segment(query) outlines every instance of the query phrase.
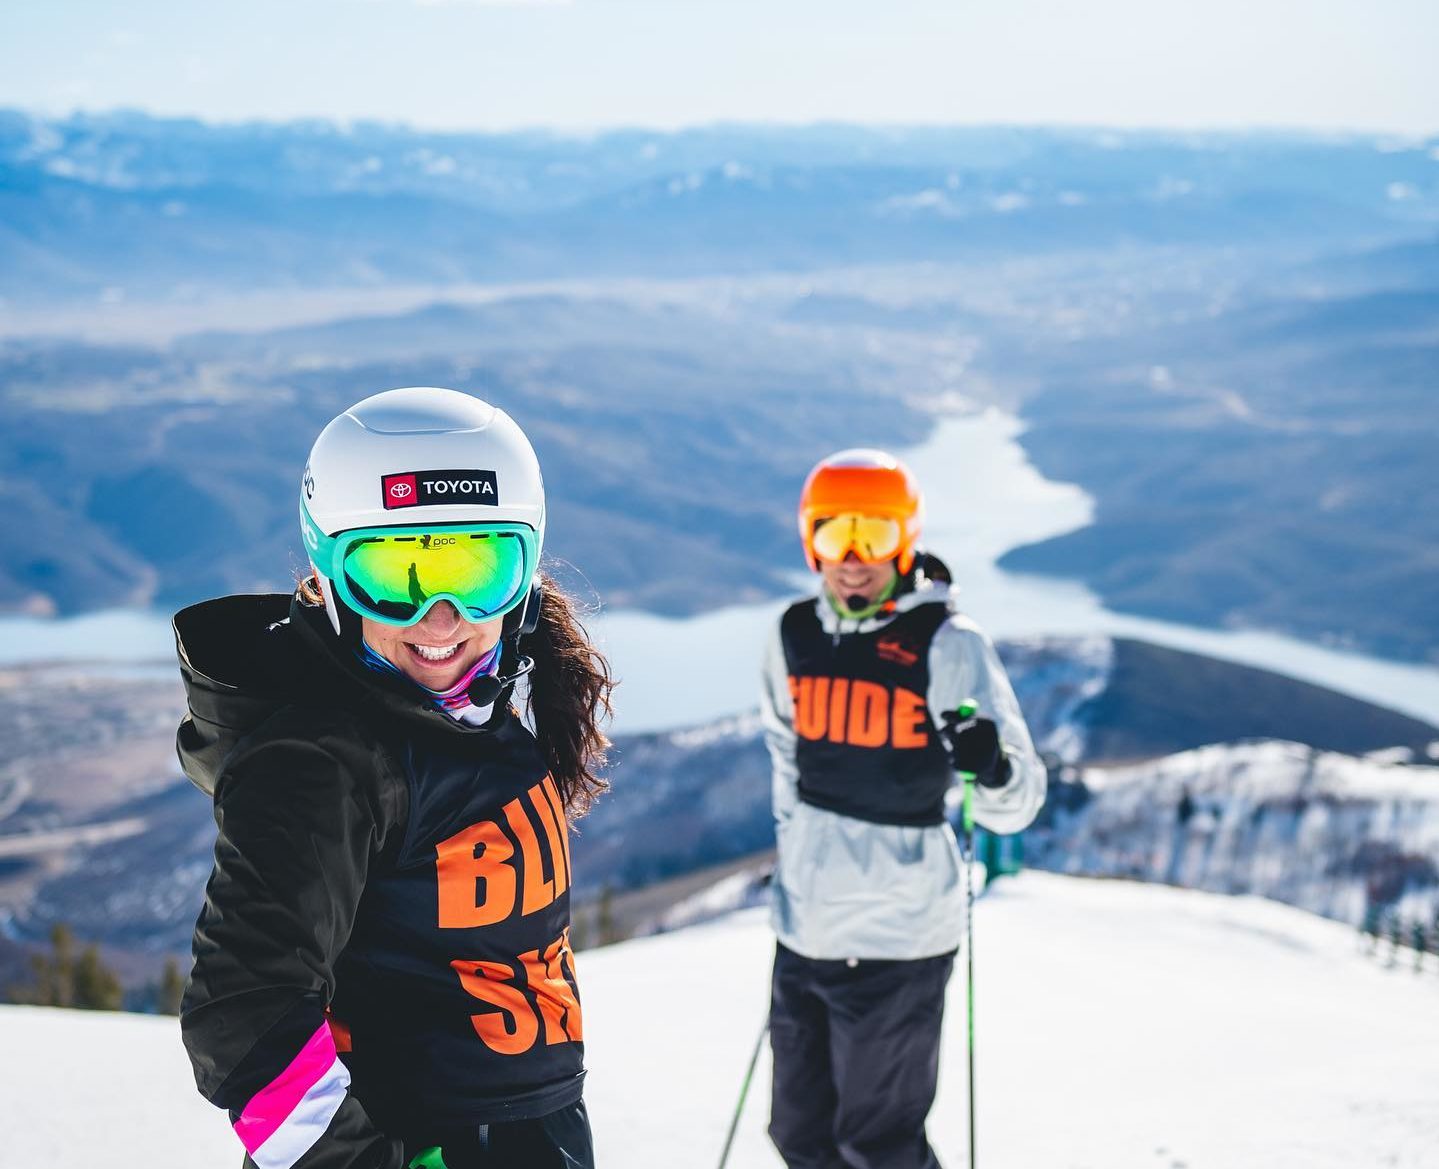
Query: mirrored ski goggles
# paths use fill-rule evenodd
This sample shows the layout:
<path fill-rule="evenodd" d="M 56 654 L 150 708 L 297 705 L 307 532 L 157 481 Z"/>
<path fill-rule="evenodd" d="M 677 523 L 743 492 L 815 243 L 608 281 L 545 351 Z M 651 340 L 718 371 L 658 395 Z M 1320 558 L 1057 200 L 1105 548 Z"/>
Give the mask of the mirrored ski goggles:
<path fill-rule="evenodd" d="M 851 550 L 864 563 L 882 563 L 898 555 L 904 534 L 900 522 L 894 519 L 855 512 L 846 512 L 816 521 L 812 536 L 812 546 L 816 557 L 826 561 L 841 562 Z"/>
<path fill-rule="evenodd" d="M 339 597 L 354 610 L 383 623 L 398 626 L 415 625 L 438 601 L 449 600 L 466 619 L 474 623 L 495 619 L 527 598 L 537 563 L 535 532 L 525 524 L 510 523 L 458 526 L 401 527 L 353 530 L 334 537 L 323 536 L 306 515 L 303 526 L 314 564 L 330 579 Z"/>

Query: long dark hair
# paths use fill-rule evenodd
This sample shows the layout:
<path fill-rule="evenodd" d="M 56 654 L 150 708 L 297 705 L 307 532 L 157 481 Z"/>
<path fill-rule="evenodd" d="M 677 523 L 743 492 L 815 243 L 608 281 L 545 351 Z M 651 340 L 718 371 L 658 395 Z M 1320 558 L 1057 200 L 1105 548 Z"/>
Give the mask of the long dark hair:
<path fill-rule="evenodd" d="M 528 708 L 540 746 L 572 820 L 585 814 L 609 784 L 596 773 L 604 766 L 610 741 L 601 728 L 601 722 L 612 715 L 611 694 L 615 685 L 606 656 L 592 644 L 577 615 L 574 602 L 546 572 L 539 573 L 544 592 L 539 621 L 534 632 L 520 638 L 520 650 L 534 659 L 535 668 L 528 676 L 529 689 Z"/>
<path fill-rule="evenodd" d="M 548 573 L 540 572 L 543 600 L 536 630 L 520 638 L 520 651 L 534 659 L 535 667 L 528 677 L 528 710 L 541 749 L 571 820 L 583 816 L 609 784 L 597 774 L 607 762 L 606 751 L 611 744 L 600 725 L 613 714 L 610 697 L 615 685 L 606 656 L 592 644 L 577 615 L 575 604 Z M 325 602 L 313 572 L 298 581 L 298 593 L 303 603 L 318 606 Z"/>

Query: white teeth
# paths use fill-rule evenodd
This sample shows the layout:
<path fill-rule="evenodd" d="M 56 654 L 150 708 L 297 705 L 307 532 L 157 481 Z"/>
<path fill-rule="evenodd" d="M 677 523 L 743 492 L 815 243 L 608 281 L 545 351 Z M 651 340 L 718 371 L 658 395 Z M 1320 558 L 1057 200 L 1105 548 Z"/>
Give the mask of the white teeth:
<path fill-rule="evenodd" d="M 423 658 L 428 661 L 437 662 L 445 660 L 452 656 L 457 651 L 459 642 L 449 646 L 441 647 L 424 646 L 412 644 L 412 648 Z"/>

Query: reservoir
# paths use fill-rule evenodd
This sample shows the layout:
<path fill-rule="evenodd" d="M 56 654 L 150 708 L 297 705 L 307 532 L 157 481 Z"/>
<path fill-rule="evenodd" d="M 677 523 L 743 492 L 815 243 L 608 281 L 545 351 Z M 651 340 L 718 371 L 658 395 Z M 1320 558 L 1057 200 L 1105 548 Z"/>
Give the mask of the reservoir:
<path fill-rule="evenodd" d="M 1082 583 L 1056 578 L 1015 575 L 995 564 L 1007 550 L 1085 526 L 1093 517 L 1093 502 L 1079 487 L 1045 480 L 1028 460 L 1018 440 L 1023 425 L 1012 416 L 993 410 L 959 416 L 943 416 L 924 445 L 899 453 L 916 473 L 926 493 L 925 547 L 948 561 L 960 590 L 960 605 L 996 639 L 1100 633 L 1133 638 L 1264 668 L 1347 693 L 1439 724 L 1439 668 L 1370 657 L 1263 631 L 1214 630 L 1111 612 Z M 607 611 L 586 620 L 622 679 L 616 695 L 617 732 L 669 729 L 745 710 L 756 704 L 759 666 L 765 640 L 785 601 L 721 609 L 690 618 L 665 618 L 634 611 Z M 0 619 L 0 665 L 31 661 L 152 662 L 174 658 L 168 615 L 121 609 L 60 620 L 16 617 Z M 796 596 L 809 589 L 796 539 Z"/>

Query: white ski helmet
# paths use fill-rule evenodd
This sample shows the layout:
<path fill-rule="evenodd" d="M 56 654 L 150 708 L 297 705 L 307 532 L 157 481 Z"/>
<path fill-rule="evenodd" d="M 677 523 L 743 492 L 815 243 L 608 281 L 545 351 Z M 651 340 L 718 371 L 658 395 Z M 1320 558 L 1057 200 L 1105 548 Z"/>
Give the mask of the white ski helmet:
<path fill-rule="evenodd" d="M 333 582 L 315 559 L 317 540 L 309 525 L 328 538 L 350 530 L 472 523 L 519 523 L 533 529 L 536 562 L 543 544 L 545 528 L 544 486 L 536 454 L 522 430 L 503 410 L 463 392 L 434 386 L 392 389 L 364 399 L 330 422 L 313 444 L 302 479 L 300 496 L 301 528 L 332 626 L 340 633 L 341 615 Z"/>

